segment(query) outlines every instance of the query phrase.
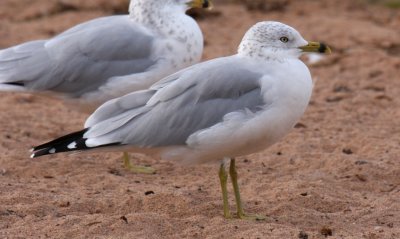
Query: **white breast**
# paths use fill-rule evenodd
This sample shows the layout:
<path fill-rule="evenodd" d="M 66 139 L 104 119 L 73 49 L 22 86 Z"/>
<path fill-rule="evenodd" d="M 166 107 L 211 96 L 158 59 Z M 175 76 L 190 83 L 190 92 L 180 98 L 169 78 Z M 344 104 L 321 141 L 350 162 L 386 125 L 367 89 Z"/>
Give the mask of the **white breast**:
<path fill-rule="evenodd" d="M 162 38 L 157 42 L 156 47 L 153 52 L 153 56 L 158 59 L 162 59 L 163 68 L 168 70 L 172 73 L 178 70 L 193 65 L 201 60 L 203 49 L 203 35 L 198 25 L 192 18 L 185 15 L 180 15 L 175 17 L 175 19 L 170 19 L 171 24 L 167 24 L 162 28 L 163 34 L 165 34 L 169 37 Z"/>

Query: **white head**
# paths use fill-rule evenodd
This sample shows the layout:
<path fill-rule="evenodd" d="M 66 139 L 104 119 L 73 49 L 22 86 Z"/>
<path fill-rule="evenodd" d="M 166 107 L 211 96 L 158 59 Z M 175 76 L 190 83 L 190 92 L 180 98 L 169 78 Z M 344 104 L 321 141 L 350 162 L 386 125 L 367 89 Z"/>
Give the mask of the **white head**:
<path fill-rule="evenodd" d="M 300 33 L 293 28 L 280 22 L 268 21 L 264 21 L 256 24 L 247 31 L 239 47 L 238 51 L 239 55 L 269 59 L 274 59 L 297 58 L 304 52 L 314 52 L 327 53 L 331 50 L 323 44 L 311 42 L 307 42 L 300 34 Z"/>
<path fill-rule="evenodd" d="M 129 11 L 132 15 L 132 13 L 137 12 L 137 10 L 144 10 L 148 13 L 151 13 L 153 11 L 167 8 L 168 9 L 174 9 L 174 10 L 178 9 L 184 12 L 191 8 L 210 8 L 211 6 L 211 0 L 131 0 L 129 8 Z"/>

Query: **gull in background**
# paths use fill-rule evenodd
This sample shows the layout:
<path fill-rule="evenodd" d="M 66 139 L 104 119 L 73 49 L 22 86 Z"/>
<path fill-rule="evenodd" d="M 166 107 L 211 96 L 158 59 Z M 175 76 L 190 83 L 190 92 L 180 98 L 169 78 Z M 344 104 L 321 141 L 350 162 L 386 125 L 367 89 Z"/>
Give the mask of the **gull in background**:
<path fill-rule="evenodd" d="M 177 71 L 200 61 L 203 50 L 203 35 L 195 20 L 184 13 L 190 8 L 211 8 L 210 0 L 131 0 L 129 8 L 130 14 L 98 18 L 78 25 L 49 40 L 38 40 L 25 43 L 0 51 L 0 91 L 5 91 L 41 93 L 63 99 L 68 106 L 91 113 L 104 102 L 131 92 L 147 88 L 164 77 Z M 139 169 L 130 164 L 129 159 L 125 153 L 125 165 L 132 169 Z"/>
<path fill-rule="evenodd" d="M 304 52 L 312 52 L 329 53 L 331 49 L 323 44 L 305 41 L 299 33 L 291 27 L 279 22 L 266 21 L 258 23 L 248 30 L 240 44 L 237 55 L 215 59 L 194 65 L 165 78 L 147 90 L 131 93 L 107 102 L 97 109 L 87 120 L 83 130 L 70 134 L 33 148 L 32 158 L 61 152 L 98 150 L 113 151 L 130 151 L 149 155 L 167 160 L 172 160 L 187 164 L 193 164 L 209 162 L 221 162 L 219 173 L 222 191 L 224 216 L 229 219 L 231 215 L 228 204 L 227 185 L 228 174 L 225 165 L 230 159 L 229 173 L 233 186 L 237 209 L 237 217 L 242 218 L 262 218 L 258 216 L 250 216 L 245 214 L 241 203 L 235 163 L 235 157 L 250 154 L 264 149 L 275 143 L 287 134 L 303 114 L 311 97 L 313 85 L 310 72 L 306 65 L 298 58 Z"/>

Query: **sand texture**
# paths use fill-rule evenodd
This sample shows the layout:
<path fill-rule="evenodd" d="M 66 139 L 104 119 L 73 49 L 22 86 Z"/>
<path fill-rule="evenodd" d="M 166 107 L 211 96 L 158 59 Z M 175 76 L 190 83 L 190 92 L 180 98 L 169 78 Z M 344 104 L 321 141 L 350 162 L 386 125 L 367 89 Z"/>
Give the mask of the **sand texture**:
<path fill-rule="evenodd" d="M 119 153 L 64 155 L 58 155 L 31 160 L 28 151 L 30 147 L 81 128 L 88 115 L 70 110 L 57 100 L 20 93 L 0 93 L 0 238 L 242 238 L 246 239 L 267 238 L 323 238 L 400 239 L 400 10 L 348 0 L 322 0 L 287 1 L 286 6 L 262 11 L 249 11 L 243 6 L 215 1 L 214 11 L 198 18 L 206 40 L 204 59 L 234 54 L 245 31 L 256 22 L 264 20 L 278 20 L 297 28 L 306 39 L 325 42 L 332 46 L 333 54 L 309 67 L 316 82 L 312 99 L 305 115 L 293 131 L 279 143 L 264 151 L 238 159 L 239 180 L 245 209 L 249 212 L 267 216 L 266 221 L 228 220 L 223 218 L 221 196 L 218 177 L 218 165 L 209 164 L 190 167 L 184 167 L 142 156 L 137 158 L 137 163 L 150 165 L 158 170 L 154 175 L 133 174 L 123 169 Z M 121 13 L 127 6 L 126 1 L 112 1 L 94 0 L 84 2 L 71 0 L 0 0 L 0 49 L 25 41 L 50 37 L 78 23 L 100 16 Z M 234 208 L 233 191 L 229 187 L 232 212 Z"/>

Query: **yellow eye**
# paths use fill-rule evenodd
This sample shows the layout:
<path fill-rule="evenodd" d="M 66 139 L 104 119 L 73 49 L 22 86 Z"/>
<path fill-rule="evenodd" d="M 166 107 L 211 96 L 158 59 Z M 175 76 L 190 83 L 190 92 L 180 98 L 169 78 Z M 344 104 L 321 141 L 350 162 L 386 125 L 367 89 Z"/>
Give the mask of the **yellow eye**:
<path fill-rule="evenodd" d="M 280 40 L 281 42 L 286 43 L 289 41 L 288 37 L 281 37 Z"/>

